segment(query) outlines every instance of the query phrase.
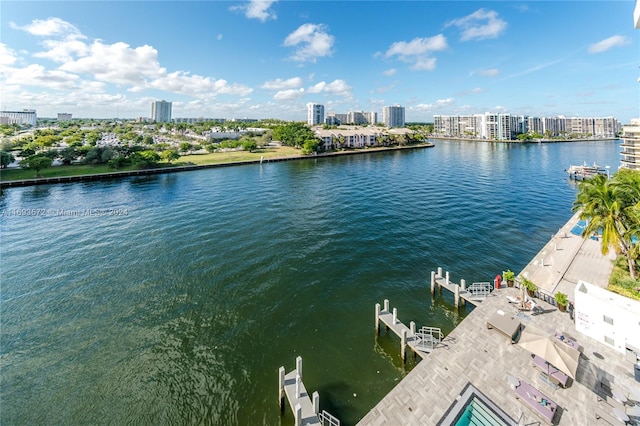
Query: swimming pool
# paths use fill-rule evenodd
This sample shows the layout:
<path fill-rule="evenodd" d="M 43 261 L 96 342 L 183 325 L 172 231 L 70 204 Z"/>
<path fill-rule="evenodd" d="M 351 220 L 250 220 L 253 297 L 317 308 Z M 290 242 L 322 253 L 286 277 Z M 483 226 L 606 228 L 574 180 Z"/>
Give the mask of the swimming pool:
<path fill-rule="evenodd" d="M 468 383 L 463 390 L 460 395 L 447 411 L 443 417 L 438 423 L 438 425 L 473 426 L 515 426 L 517 423 L 488 398 L 470 383 Z"/>
<path fill-rule="evenodd" d="M 572 234 L 580 236 L 586 226 L 586 221 L 582 220 L 579 220 L 576 225 L 572 228 L 571 232 Z"/>

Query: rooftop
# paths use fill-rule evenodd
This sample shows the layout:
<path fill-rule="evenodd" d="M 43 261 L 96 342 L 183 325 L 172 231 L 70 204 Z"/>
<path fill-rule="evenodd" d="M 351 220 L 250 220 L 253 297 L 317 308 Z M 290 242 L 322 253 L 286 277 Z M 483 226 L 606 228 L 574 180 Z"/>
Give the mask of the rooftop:
<path fill-rule="evenodd" d="M 476 308 L 443 340 L 443 345 L 427 356 L 360 421 L 359 425 L 435 425 L 447 412 L 469 382 L 519 424 L 540 424 L 541 418 L 518 400 L 508 380 L 509 375 L 529 383 L 557 403 L 559 408 L 553 424 L 566 425 L 587 425 L 596 423 L 597 392 L 601 381 L 632 393 L 635 401 L 640 400 L 640 384 L 634 379 L 634 364 L 621 353 L 577 331 L 569 314 L 560 312 L 556 307 L 536 298 L 536 302 L 543 310 L 536 315 L 518 310 L 516 306 L 508 302 L 507 296 L 518 296 L 520 291 L 515 288 L 501 288 L 496 290 Z M 571 296 L 579 275 L 594 273 L 596 283 L 606 286 L 606 280 L 602 280 L 598 274 L 610 273 L 609 262 L 600 254 L 598 260 L 599 242 L 589 239 L 585 240 L 570 232 L 578 219 L 575 215 L 551 240 L 520 274 L 533 280 L 543 289 L 551 293 L 560 289 Z M 558 330 L 573 336 L 583 348 L 576 374 L 576 380 L 570 380 L 567 388 L 555 388 L 546 382 L 538 371 L 531 366 L 532 353 L 514 343 L 502 334 L 486 326 L 488 319 L 498 310 L 519 320 L 525 329 L 529 327 L 551 336 Z M 640 421 L 640 404 L 626 409 L 631 420 Z M 540 258 L 554 256 L 552 261 L 542 263 Z"/>

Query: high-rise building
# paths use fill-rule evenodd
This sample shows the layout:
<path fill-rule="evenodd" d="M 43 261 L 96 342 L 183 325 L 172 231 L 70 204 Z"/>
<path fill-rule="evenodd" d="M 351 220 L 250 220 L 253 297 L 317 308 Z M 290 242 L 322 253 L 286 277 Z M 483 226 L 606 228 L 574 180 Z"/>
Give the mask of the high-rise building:
<path fill-rule="evenodd" d="M 388 127 L 404 127 L 405 121 L 405 108 L 398 105 L 388 106 L 383 107 L 383 123 Z"/>
<path fill-rule="evenodd" d="M 70 113 L 57 113 L 57 121 L 68 121 L 72 120 L 72 114 Z"/>
<path fill-rule="evenodd" d="M 324 122 L 324 105 L 312 103 L 307 103 L 308 112 L 307 123 L 311 126 L 325 123 Z"/>
<path fill-rule="evenodd" d="M 622 136 L 623 140 L 621 153 L 622 157 L 620 167 L 635 170 L 640 170 L 640 118 L 636 119 L 632 119 L 631 124 L 623 126 L 623 134 Z"/>
<path fill-rule="evenodd" d="M 172 110 L 172 103 L 163 100 L 161 101 L 156 101 L 152 102 L 151 109 L 151 118 L 156 122 L 171 122 Z"/>
<path fill-rule="evenodd" d="M 29 125 L 35 128 L 37 121 L 37 117 L 36 110 L 32 109 L 25 109 L 22 111 L 0 111 L 0 124 L 10 124 Z"/>

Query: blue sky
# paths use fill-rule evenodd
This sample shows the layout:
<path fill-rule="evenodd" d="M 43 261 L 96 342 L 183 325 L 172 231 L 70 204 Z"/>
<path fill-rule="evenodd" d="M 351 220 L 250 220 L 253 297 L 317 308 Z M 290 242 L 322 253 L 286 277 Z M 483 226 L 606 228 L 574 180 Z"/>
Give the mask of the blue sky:
<path fill-rule="evenodd" d="M 640 31 L 633 28 L 634 1 L 409 1 L 139 1 L 95 1 L 1 1 L 0 56 L 1 109 L 36 108 L 39 117 L 54 117 L 60 111 L 87 118 L 150 117 L 150 102 L 162 99 L 173 102 L 173 117 L 306 119 L 306 102 L 324 103 L 326 112 L 377 111 L 381 118 L 382 106 L 400 104 L 406 108 L 406 121 L 432 121 L 434 113 L 446 115 L 497 112 L 538 116 L 614 116 L 624 124 L 640 114 Z"/>

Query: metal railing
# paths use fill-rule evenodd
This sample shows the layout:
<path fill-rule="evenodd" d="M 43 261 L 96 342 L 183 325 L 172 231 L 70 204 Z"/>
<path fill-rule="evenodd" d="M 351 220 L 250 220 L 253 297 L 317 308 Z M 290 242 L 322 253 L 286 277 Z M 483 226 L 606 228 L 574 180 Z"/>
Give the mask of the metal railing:
<path fill-rule="evenodd" d="M 415 348 L 421 349 L 433 350 L 443 339 L 443 334 L 440 328 L 423 326 L 420 330 L 415 333 L 418 341 Z"/>
<path fill-rule="evenodd" d="M 472 298 L 476 299 L 483 299 L 489 296 L 493 288 L 492 284 L 489 282 L 477 282 L 472 284 L 465 289 L 469 292 Z"/>
<path fill-rule="evenodd" d="M 326 411 L 324 410 L 317 414 L 320 421 L 323 426 L 340 426 L 340 421 L 335 417 Z"/>

